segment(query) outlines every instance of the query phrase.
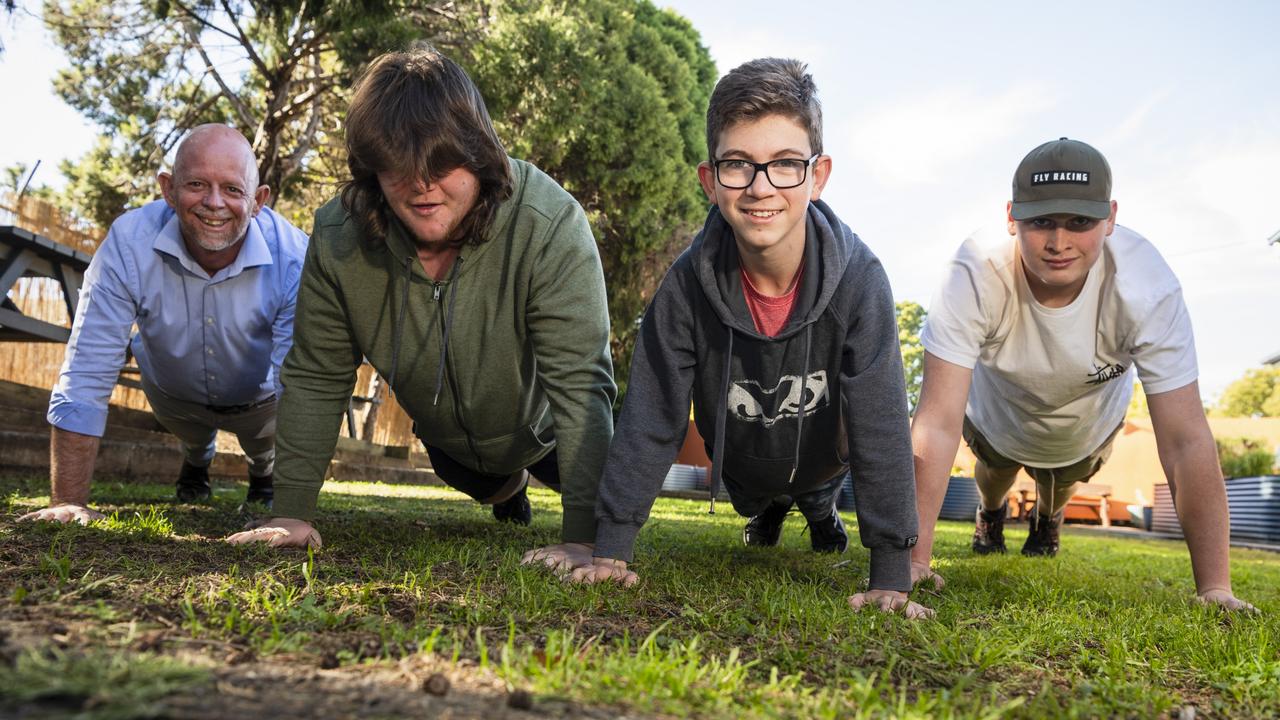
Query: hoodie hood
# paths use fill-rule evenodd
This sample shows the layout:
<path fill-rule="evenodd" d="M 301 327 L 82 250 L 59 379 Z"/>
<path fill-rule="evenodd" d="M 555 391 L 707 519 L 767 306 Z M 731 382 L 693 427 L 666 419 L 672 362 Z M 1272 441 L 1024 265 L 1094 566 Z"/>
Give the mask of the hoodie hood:
<path fill-rule="evenodd" d="M 739 274 L 739 253 L 732 228 L 715 205 L 710 210 L 703 228 L 690 247 L 695 274 L 708 302 L 722 323 L 738 334 L 762 341 L 786 341 L 816 321 L 828 307 L 852 257 L 856 236 L 835 214 L 825 202 L 818 200 L 810 203 L 806 217 L 804 276 L 791 318 L 778 335 L 770 337 L 758 332 L 747 308 Z"/>

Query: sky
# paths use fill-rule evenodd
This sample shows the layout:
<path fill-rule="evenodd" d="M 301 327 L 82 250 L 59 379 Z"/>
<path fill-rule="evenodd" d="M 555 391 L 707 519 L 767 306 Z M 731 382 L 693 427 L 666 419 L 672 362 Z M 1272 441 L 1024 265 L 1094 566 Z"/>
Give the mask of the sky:
<path fill-rule="evenodd" d="M 691 20 L 722 73 L 755 56 L 786 56 L 805 60 L 815 78 L 824 110 L 824 148 L 835 168 L 823 197 L 883 260 L 897 299 L 928 304 L 956 247 L 977 227 L 1003 223 L 1013 172 L 1023 155 L 1042 142 L 1064 136 L 1086 141 L 1103 152 L 1112 167 L 1119 222 L 1152 240 L 1180 279 L 1195 329 L 1203 398 L 1211 400 L 1247 369 L 1280 352 L 1280 245 L 1268 247 L 1266 240 L 1280 229 L 1280 79 L 1280 2 L 1076 2 L 1069 4 L 1014 2 L 766 2 L 759 0 L 656 0 Z M 0 168 L 43 160 L 36 182 L 58 186 L 57 161 L 82 155 L 92 143 L 95 129 L 51 93 L 51 77 L 65 62 L 37 21 L 21 11 L 0 25 L 6 52 L 0 59 L 0 86 L 9 109 L 0 115 Z"/>

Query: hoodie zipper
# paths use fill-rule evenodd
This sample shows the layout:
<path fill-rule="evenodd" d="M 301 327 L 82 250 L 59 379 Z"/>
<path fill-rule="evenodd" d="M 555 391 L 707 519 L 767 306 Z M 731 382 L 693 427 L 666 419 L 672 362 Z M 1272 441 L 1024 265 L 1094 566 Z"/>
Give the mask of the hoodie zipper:
<path fill-rule="evenodd" d="M 463 417 L 458 399 L 460 397 L 452 363 L 452 353 L 445 353 L 445 376 L 453 396 L 454 401 L 450 403 L 457 426 L 462 430 L 469 450 L 476 461 L 478 471 L 484 472 L 482 460 L 475 445 L 473 436 L 469 429 Z M 438 316 L 443 326 L 445 308 L 440 304 L 442 299 L 444 286 L 448 283 L 432 280 L 432 296 L 438 307 Z M 440 341 L 444 342 L 443 333 Z M 452 281 L 457 283 L 457 277 Z"/>

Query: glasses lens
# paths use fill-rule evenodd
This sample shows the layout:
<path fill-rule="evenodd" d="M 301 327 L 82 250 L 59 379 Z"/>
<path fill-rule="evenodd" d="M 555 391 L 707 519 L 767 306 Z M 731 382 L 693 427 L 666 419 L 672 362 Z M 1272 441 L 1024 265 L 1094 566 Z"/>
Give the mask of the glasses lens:
<path fill-rule="evenodd" d="M 748 187 L 754 179 L 755 171 L 754 165 L 748 162 L 736 160 L 722 160 L 717 163 L 717 171 L 721 184 L 728 188 L 738 189 Z"/>
<path fill-rule="evenodd" d="M 767 164 L 768 179 L 776 188 L 783 189 L 797 186 L 804 182 L 807 167 L 807 163 L 802 160 L 785 159 L 773 161 Z"/>

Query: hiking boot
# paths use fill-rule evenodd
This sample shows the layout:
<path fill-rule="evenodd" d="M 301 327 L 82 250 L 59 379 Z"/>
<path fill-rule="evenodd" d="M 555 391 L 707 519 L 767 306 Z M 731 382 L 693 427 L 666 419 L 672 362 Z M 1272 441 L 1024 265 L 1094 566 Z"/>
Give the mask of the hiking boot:
<path fill-rule="evenodd" d="M 179 501 L 189 503 L 207 500 L 211 497 L 211 489 L 207 467 L 195 467 L 184 460 L 176 485 L 176 496 Z"/>
<path fill-rule="evenodd" d="M 1063 519 L 1063 512 L 1061 511 L 1052 517 L 1041 516 L 1038 512 L 1033 513 L 1030 519 L 1030 532 L 1022 548 L 1021 553 L 1026 556 L 1055 556 L 1059 549 L 1059 532 Z"/>
<path fill-rule="evenodd" d="M 506 500 L 492 505 L 493 516 L 500 522 L 510 522 L 518 525 L 527 526 L 531 524 L 532 514 L 531 505 L 527 496 L 527 485 Z"/>
<path fill-rule="evenodd" d="M 791 503 L 783 504 L 775 501 L 770 503 L 761 513 L 749 519 L 743 530 L 743 539 L 745 544 L 751 546 L 773 547 L 779 545 L 783 523 L 791 507 Z"/>
<path fill-rule="evenodd" d="M 249 480 L 249 486 L 245 500 L 246 503 L 257 503 L 263 506 L 268 510 L 272 509 L 273 497 L 273 473 L 260 478 L 250 475 Z"/>
<path fill-rule="evenodd" d="M 976 513 L 975 528 L 971 546 L 974 553 L 982 555 L 1007 552 L 1003 530 L 1004 521 L 1007 514 L 1008 506 L 1007 500 L 999 509 L 990 511 L 979 507 Z"/>
<path fill-rule="evenodd" d="M 815 552 L 826 553 L 843 553 L 848 547 L 848 535 L 839 513 L 833 510 L 829 517 L 820 521 L 809 521 L 808 526 L 810 534 L 811 547 Z"/>

